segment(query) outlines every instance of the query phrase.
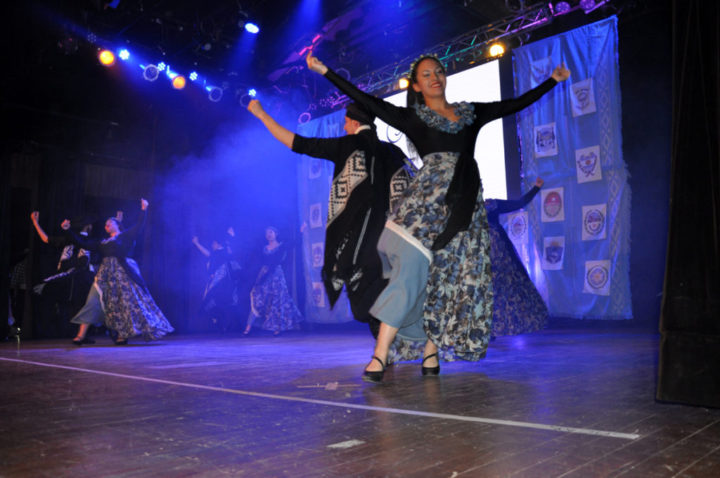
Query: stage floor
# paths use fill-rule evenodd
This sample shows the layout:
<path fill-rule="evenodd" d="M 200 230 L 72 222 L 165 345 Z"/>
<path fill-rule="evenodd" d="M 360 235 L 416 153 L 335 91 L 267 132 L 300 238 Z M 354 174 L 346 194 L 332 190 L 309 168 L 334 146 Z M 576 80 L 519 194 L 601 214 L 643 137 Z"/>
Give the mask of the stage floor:
<path fill-rule="evenodd" d="M 280 336 L 174 336 L 150 345 L 135 340 L 125 347 L 114 346 L 108 338 L 99 337 L 96 345 L 76 347 L 63 340 L 0 343 L 0 476 L 7 477 L 173 477 L 177 476 L 318 477 L 631 477 L 720 477 L 720 410 L 654 402 L 659 335 L 632 330 L 549 330 L 527 336 L 501 337 L 491 343 L 486 360 L 476 363 L 443 363 L 440 377 L 421 377 L 419 363 L 402 363 L 391 367 L 381 385 L 366 384 L 358 378 L 372 351 L 371 335 L 363 329 L 291 333 Z"/>

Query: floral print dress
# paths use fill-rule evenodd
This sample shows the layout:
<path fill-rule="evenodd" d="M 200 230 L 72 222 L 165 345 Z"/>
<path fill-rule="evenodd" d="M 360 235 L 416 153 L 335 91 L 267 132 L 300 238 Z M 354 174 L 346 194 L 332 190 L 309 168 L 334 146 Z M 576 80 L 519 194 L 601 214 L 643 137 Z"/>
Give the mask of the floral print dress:
<path fill-rule="evenodd" d="M 273 249 L 269 249 L 266 245 L 263 249 L 263 263 L 250 294 L 251 304 L 251 317 L 253 321 L 261 320 L 261 328 L 269 331 L 280 332 L 299 328 L 302 317 L 289 292 L 282 266 L 286 256 L 286 248 L 283 244 Z"/>
<path fill-rule="evenodd" d="M 421 243 L 427 251 L 432 251 L 423 317 L 423 328 L 428 337 L 438 346 L 440 356 L 447 361 L 459 359 L 475 361 L 485 357 L 491 333 L 493 303 L 492 272 L 490 262 L 490 241 L 481 183 L 477 189 L 469 225 L 456 233 L 438 249 L 434 247 L 439 235 L 444 234 L 451 213 L 446 196 L 456 169 L 463 172 L 468 156 L 472 158 L 478 133 L 482 126 L 495 119 L 517 112 L 531 104 L 558 84 L 554 79 L 549 79 L 519 97 L 491 103 L 457 103 L 452 105 L 458 121 L 453 121 L 435 112 L 425 105 L 417 104 L 410 107 L 398 107 L 365 93 L 328 68 L 325 77 L 353 100 L 361 104 L 379 118 L 405 134 L 422 157 L 424 165 L 406 191 L 397 212 L 389 219 Z M 410 341 L 397 336 L 388 356 L 388 362 L 421 358 L 424 343 Z"/>

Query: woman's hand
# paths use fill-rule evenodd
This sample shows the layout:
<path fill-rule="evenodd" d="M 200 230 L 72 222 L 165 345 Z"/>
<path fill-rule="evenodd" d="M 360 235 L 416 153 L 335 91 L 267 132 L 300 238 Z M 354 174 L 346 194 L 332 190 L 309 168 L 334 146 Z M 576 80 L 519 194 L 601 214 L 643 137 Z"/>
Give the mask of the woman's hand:
<path fill-rule="evenodd" d="M 261 115 L 265 113 L 265 112 L 261 104 L 258 100 L 254 99 L 249 102 L 247 109 L 250 112 L 255 116 L 259 118 L 261 117 Z"/>
<path fill-rule="evenodd" d="M 70 225 L 71 225 L 70 221 L 67 219 L 65 219 L 61 224 L 61 228 L 66 231 L 70 229 Z"/>
<path fill-rule="evenodd" d="M 570 77 L 571 73 L 565 66 L 564 62 L 555 68 L 551 76 L 554 79 L 558 82 L 564 81 Z"/>
<path fill-rule="evenodd" d="M 541 189 L 544 184 L 544 180 L 542 178 L 538 177 L 535 182 L 535 186 Z"/>
<path fill-rule="evenodd" d="M 38 211 L 35 211 L 31 212 L 31 221 L 35 224 L 37 224 L 39 220 L 39 213 Z"/>
<path fill-rule="evenodd" d="M 146 211 L 149 205 L 149 203 L 146 199 L 142 198 L 141 201 L 141 210 Z"/>
<path fill-rule="evenodd" d="M 328 68 L 316 57 L 312 55 L 312 51 L 307 55 L 306 59 L 308 67 L 310 70 L 323 75 L 328 71 Z"/>

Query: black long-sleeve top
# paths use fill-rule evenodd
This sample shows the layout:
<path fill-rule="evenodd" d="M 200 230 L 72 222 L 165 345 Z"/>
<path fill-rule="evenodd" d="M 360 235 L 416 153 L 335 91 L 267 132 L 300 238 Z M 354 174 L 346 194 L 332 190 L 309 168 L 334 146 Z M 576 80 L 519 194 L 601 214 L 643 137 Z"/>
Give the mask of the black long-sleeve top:
<path fill-rule="evenodd" d="M 527 107 L 553 88 L 558 82 L 551 77 L 541 84 L 518 97 L 495 102 L 483 103 L 476 102 L 471 103 L 475 116 L 474 121 L 456 133 L 449 133 L 430 126 L 419 117 L 413 107 L 399 107 L 361 91 L 356 87 L 333 71 L 329 69 L 324 76 L 352 99 L 364 106 L 379 118 L 405 134 L 412 141 L 421 157 L 434 152 L 454 152 L 472 155 L 474 151 L 477 136 L 481 127 L 494 120 L 517 112 Z"/>
<path fill-rule="evenodd" d="M 399 107 L 363 92 L 328 68 L 325 77 L 352 99 L 361 104 L 378 117 L 405 134 L 412 142 L 421 156 L 438 152 L 459 153 L 452 180 L 446 193 L 446 202 L 450 209 L 450 215 L 446 224 L 446 229 L 438 237 L 432 247 L 436 250 L 445 246 L 459 231 L 467 228 L 471 220 L 480 185 L 479 171 L 475 162 L 472 158 L 478 133 L 482 126 L 493 120 L 519 111 L 533 103 L 557 84 L 556 79 L 550 78 L 541 84 L 518 97 L 490 103 L 470 103 L 475 118 L 467 124 L 461 116 L 455 132 L 448 132 L 430 125 L 418 115 L 418 111 L 422 111 L 424 116 L 442 123 L 444 119 L 424 105 L 415 105 L 411 107 Z"/>
<path fill-rule="evenodd" d="M 146 221 L 147 213 L 143 210 L 140 215 L 138 222 L 134 225 L 111 238 L 101 239 L 88 238 L 80 235 L 71 230 L 66 231 L 72 242 L 83 248 L 99 254 L 101 258 L 110 257 L 115 257 L 132 280 L 141 286 L 145 287 L 142 277 L 137 274 L 133 268 L 128 266 L 127 259 L 132 251 L 137 237 L 144 226 Z"/>
<path fill-rule="evenodd" d="M 499 224 L 499 215 L 517 210 L 528 204 L 540 190 L 538 186 L 534 186 L 520 198 L 515 200 L 507 200 L 491 199 L 495 203 L 496 207 L 487 209 L 487 218 L 489 223 L 494 224 Z"/>

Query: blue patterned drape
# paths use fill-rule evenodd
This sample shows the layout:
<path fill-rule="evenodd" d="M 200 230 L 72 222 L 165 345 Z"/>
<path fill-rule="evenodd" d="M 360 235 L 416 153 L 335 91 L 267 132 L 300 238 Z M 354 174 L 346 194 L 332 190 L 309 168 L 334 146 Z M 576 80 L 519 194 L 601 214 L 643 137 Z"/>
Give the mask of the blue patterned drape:
<path fill-rule="evenodd" d="M 344 291 L 333 309 L 330 309 L 321 276 L 321 269 L 323 264 L 325 237 L 325 228 L 327 220 L 328 202 L 334 167 L 332 162 L 303 155 L 301 160 L 297 162 L 298 192 L 298 211 L 301 223 L 307 224 L 302 233 L 302 261 L 306 282 L 305 292 L 306 296 L 304 315 L 308 321 L 318 323 L 339 323 L 353 320 L 347 297 Z M 337 137 L 344 134 L 343 130 L 345 111 L 341 110 L 298 126 L 298 134 L 308 137 Z"/>
<path fill-rule="evenodd" d="M 546 79 L 556 65 L 564 62 L 572 73 L 571 79 L 557 86 L 539 101 L 518 115 L 518 123 L 525 190 L 529 189 L 538 175 L 546 181 L 539 197 L 527 209 L 527 233 L 515 234 L 522 257 L 523 247 L 532 278 L 545 298 L 552 316 L 591 319 L 632 319 L 629 273 L 630 238 L 630 187 L 621 148 L 621 103 L 617 55 L 617 17 L 612 17 L 514 50 L 514 78 L 516 95 L 524 92 Z M 523 216 L 510 216 L 509 235 L 523 232 Z"/>

